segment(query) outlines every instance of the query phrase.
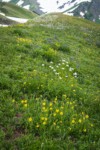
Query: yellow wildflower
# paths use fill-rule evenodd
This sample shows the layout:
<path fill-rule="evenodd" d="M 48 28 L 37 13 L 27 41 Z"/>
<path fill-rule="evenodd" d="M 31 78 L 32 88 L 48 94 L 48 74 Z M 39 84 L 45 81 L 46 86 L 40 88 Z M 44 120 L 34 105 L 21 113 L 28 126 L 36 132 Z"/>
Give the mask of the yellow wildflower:
<path fill-rule="evenodd" d="M 57 101 L 57 97 L 53 100 Z"/>
<path fill-rule="evenodd" d="M 70 106 L 71 105 L 74 103 L 70 102 Z"/>
<path fill-rule="evenodd" d="M 22 105 L 24 102 L 24 100 L 21 100 Z"/>
<path fill-rule="evenodd" d="M 47 124 L 45 120 L 43 123 L 43 125 L 46 125 Z"/>
<path fill-rule="evenodd" d="M 27 103 L 27 100 L 24 100 L 24 103 Z"/>
<path fill-rule="evenodd" d="M 71 109 L 74 109 L 74 106 L 72 106 Z"/>
<path fill-rule="evenodd" d="M 63 115 L 63 112 L 60 112 L 60 115 Z"/>
<path fill-rule="evenodd" d="M 80 123 L 83 121 L 80 119 L 77 121 Z"/>
<path fill-rule="evenodd" d="M 92 128 L 93 126 L 93 124 L 89 124 L 91 125 Z"/>
<path fill-rule="evenodd" d="M 45 118 L 45 121 L 49 120 L 47 119 L 49 118 Z"/>
<path fill-rule="evenodd" d="M 40 127 L 38 123 L 36 126 L 36 128 L 39 128 Z"/>
<path fill-rule="evenodd" d="M 41 117 L 41 120 L 45 120 L 45 118 L 43 117 Z"/>
<path fill-rule="evenodd" d="M 33 119 L 31 118 L 33 117 L 29 117 L 28 120 L 30 122 L 32 122 Z"/>
<path fill-rule="evenodd" d="M 44 110 L 47 108 L 43 107 L 41 108 Z"/>
<path fill-rule="evenodd" d="M 82 112 L 82 115 L 84 115 L 84 112 Z"/>
<path fill-rule="evenodd" d="M 88 130 L 84 129 L 82 130 L 85 132 Z"/>
<path fill-rule="evenodd" d="M 84 117 L 87 119 L 90 117 L 87 115 Z"/>
<path fill-rule="evenodd" d="M 14 103 L 15 101 L 13 98 L 12 102 Z"/>
<path fill-rule="evenodd" d="M 49 106 L 51 107 L 53 104 L 50 102 Z"/>
<path fill-rule="evenodd" d="M 71 122 L 72 123 L 74 124 L 75 122 L 74 118 Z"/>
<path fill-rule="evenodd" d="M 63 105 L 62 107 L 61 105 L 61 109 L 64 109 Z"/>
<path fill-rule="evenodd" d="M 39 100 L 38 96 L 36 99 L 37 100 Z"/>
<path fill-rule="evenodd" d="M 52 106 L 51 108 L 50 106 L 50 110 L 53 110 Z"/>
<path fill-rule="evenodd" d="M 41 104 L 44 106 L 47 104 L 44 102 Z"/>
<path fill-rule="evenodd" d="M 56 113 L 60 112 L 59 111 L 59 109 L 56 109 Z"/>
<path fill-rule="evenodd" d="M 27 104 L 24 104 L 24 107 L 27 107 Z"/>
<path fill-rule="evenodd" d="M 54 113 L 53 115 L 55 118 L 56 114 L 56 113 Z"/>
<path fill-rule="evenodd" d="M 55 127 L 56 123 L 56 122 L 54 122 L 53 124 Z"/>
<path fill-rule="evenodd" d="M 23 104 L 27 103 L 27 100 L 21 100 L 22 105 Z"/>

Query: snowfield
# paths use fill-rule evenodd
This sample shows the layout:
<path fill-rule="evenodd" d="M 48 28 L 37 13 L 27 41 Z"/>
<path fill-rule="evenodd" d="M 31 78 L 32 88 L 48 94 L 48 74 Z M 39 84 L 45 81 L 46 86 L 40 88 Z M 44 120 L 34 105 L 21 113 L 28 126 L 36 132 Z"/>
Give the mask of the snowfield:
<path fill-rule="evenodd" d="M 17 4 L 19 6 L 20 6 L 25 2 L 23 0 L 19 0 Z"/>
<path fill-rule="evenodd" d="M 7 18 L 20 23 L 25 23 L 29 20 L 27 19 L 19 18 L 6 16 Z"/>
<path fill-rule="evenodd" d="M 90 2 L 93 0 L 74 0 L 76 1 L 70 0 L 37 0 L 38 4 L 39 2 L 40 10 L 44 12 L 44 13 L 59 12 L 64 12 L 62 13 L 70 15 L 72 16 L 73 15 L 73 11 L 78 7 L 80 3 L 85 2 Z M 23 5 L 25 0 L 19 0 L 17 3 L 17 5 L 29 10 L 30 9 L 30 5 L 29 4 L 27 5 L 21 6 Z M 1 0 L 4 2 L 8 2 L 12 0 L 10 0 Z M 81 15 L 83 15 L 82 12 Z"/>
<path fill-rule="evenodd" d="M 8 25 L 0 24 L 0 27 L 8 27 Z"/>
<path fill-rule="evenodd" d="M 80 3 L 85 2 L 90 2 L 93 0 L 75 0 L 73 3 L 73 0 L 37 0 L 37 1 L 40 5 L 41 10 L 46 13 L 55 12 L 63 12 L 67 14 L 70 14 L 73 10 L 77 8 Z M 69 10 L 70 9 L 72 10 Z"/>
<path fill-rule="evenodd" d="M 10 2 L 12 0 L 2 0 L 2 2 Z"/>
<path fill-rule="evenodd" d="M 24 8 L 28 10 L 30 9 L 30 5 L 27 5 L 22 8 Z"/>
<path fill-rule="evenodd" d="M 0 15 L 5 16 L 5 14 L 0 12 Z"/>

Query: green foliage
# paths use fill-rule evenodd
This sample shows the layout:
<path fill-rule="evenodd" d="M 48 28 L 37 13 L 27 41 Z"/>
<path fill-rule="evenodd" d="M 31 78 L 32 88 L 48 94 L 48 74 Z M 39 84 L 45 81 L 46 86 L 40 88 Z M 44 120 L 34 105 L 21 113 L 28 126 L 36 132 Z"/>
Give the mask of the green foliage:
<path fill-rule="evenodd" d="M 30 11 L 24 9 L 18 6 L 14 5 L 10 3 L 0 2 L 0 8 L 1 12 L 8 16 L 11 16 L 21 18 L 28 18 L 26 19 L 32 18 L 38 15 L 34 13 L 33 13 Z"/>
<path fill-rule="evenodd" d="M 100 26 L 82 19 L 78 19 L 60 14 L 55 14 L 59 17 L 52 22 L 52 27 L 44 24 L 40 22 L 31 21 L 31 22 L 24 25 L 20 24 L 5 28 L 0 28 L 0 100 L 0 149 L 9 150 L 19 149 L 28 150 L 26 149 L 33 150 L 48 150 L 46 149 L 55 150 L 65 149 L 72 150 L 90 150 L 99 149 L 100 145 L 99 136 L 100 129 L 99 128 L 100 119 L 99 84 L 100 73 L 99 72 L 99 47 L 96 41 L 99 41 Z M 62 23 L 63 18 L 63 29 L 59 27 L 59 23 Z"/>
<path fill-rule="evenodd" d="M 100 41 L 97 41 L 96 44 L 97 47 L 100 48 Z"/>

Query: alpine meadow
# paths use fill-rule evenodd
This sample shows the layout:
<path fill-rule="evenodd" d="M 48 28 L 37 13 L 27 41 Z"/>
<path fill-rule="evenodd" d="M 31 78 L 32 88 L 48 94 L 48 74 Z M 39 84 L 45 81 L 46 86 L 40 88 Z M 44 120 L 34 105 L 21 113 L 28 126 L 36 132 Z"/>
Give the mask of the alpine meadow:
<path fill-rule="evenodd" d="M 35 17 L 24 24 L 16 24 L 5 27 L 0 27 L 0 98 L 0 150 L 100 150 L 100 25 L 84 19 L 65 15 L 61 13 L 50 13 Z"/>

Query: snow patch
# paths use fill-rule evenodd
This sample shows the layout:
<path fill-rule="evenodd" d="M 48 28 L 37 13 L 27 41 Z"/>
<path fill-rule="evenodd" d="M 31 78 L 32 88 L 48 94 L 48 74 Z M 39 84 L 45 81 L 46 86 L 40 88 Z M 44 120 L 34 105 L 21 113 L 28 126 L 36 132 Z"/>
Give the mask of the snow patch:
<path fill-rule="evenodd" d="M 72 10 L 67 10 L 67 12 L 72 12 L 77 8 L 78 8 L 79 5 L 78 5 L 73 8 L 70 9 Z"/>
<path fill-rule="evenodd" d="M 74 16 L 74 13 L 66 12 L 62 13 L 70 16 Z"/>
<path fill-rule="evenodd" d="M 4 13 L 0 13 L 0 15 L 6 16 L 5 15 Z"/>
<path fill-rule="evenodd" d="M 27 5 L 22 8 L 24 8 L 28 10 L 30 9 L 30 5 Z"/>
<path fill-rule="evenodd" d="M 65 0 L 37 0 L 37 1 L 40 5 L 41 10 L 46 13 L 55 12 L 63 12 L 67 11 L 68 13 L 69 8 L 71 13 L 75 8 L 76 6 L 77 8 L 79 4 L 83 2 L 90 2 L 93 0 L 75 0 L 73 3 L 73 0 L 67 0 L 69 1 Z M 72 8 L 74 9 L 71 9 Z"/>
<path fill-rule="evenodd" d="M 8 27 L 8 25 L 0 24 L 0 27 Z"/>
<path fill-rule="evenodd" d="M 93 19 L 93 22 L 95 22 L 95 19 Z"/>
<path fill-rule="evenodd" d="M 84 17 L 84 13 L 82 12 L 80 12 L 80 14 L 83 18 Z"/>
<path fill-rule="evenodd" d="M 12 0 L 2 0 L 2 2 L 10 2 Z"/>
<path fill-rule="evenodd" d="M 21 6 L 24 2 L 25 1 L 21 0 L 16 4 L 19 6 Z"/>
<path fill-rule="evenodd" d="M 29 20 L 27 19 L 19 18 L 6 16 L 7 18 L 20 23 L 25 23 Z"/>

